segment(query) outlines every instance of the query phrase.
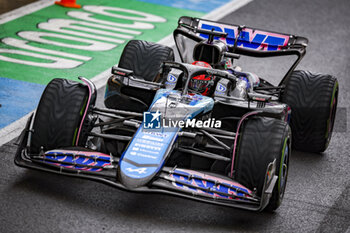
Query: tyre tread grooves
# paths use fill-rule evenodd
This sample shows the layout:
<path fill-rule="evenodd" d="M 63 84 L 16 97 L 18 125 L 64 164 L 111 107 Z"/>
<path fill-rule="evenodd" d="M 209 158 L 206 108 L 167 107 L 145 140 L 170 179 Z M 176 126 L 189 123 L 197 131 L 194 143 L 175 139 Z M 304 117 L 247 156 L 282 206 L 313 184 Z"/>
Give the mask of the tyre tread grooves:
<path fill-rule="evenodd" d="M 285 91 L 282 97 L 282 101 L 290 106 L 292 110 L 291 120 L 290 124 L 292 129 L 293 140 L 293 147 L 296 149 L 309 152 L 322 152 L 327 148 L 325 134 L 327 130 L 327 123 L 330 113 L 330 103 L 334 87 L 337 83 L 337 79 L 330 75 L 316 74 L 306 71 L 297 70 L 292 73 L 286 85 Z"/>
<path fill-rule="evenodd" d="M 64 79 L 53 79 L 46 87 L 37 108 L 33 127 L 34 130 L 31 143 L 31 153 L 37 153 L 40 151 L 40 147 L 43 146 L 45 150 L 48 150 L 61 147 L 72 146 L 75 132 L 77 128 L 80 124 L 81 118 L 80 112 L 84 105 L 88 95 L 87 88 L 80 83 L 71 81 Z"/>

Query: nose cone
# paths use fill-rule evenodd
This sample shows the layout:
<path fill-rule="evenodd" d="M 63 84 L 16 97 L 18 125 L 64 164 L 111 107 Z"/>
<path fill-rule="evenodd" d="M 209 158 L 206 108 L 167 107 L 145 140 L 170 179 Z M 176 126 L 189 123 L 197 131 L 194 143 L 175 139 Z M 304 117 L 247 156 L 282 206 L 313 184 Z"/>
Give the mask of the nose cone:
<path fill-rule="evenodd" d="M 168 156 L 177 134 L 177 130 L 168 132 L 156 131 L 151 131 L 143 129 L 143 125 L 141 125 L 134 136 L 132 140 L 123 154 L 119 162 L 118 172 L 120 181 L 123 185 L 129 189 L 134 189 L 146 185 L 157 173 L 162 167 L 167 156 Z"/>
<path fill-rule="evenodd" d="M 120 162 L 119 171 L 119 177 L 121 184 L 123 184 L 126 188 L 130 189 L 134 189 L 139 187 L 144 186 L 152 179 L 157 172 L 158 171 L 158 167 L 157 165 L 153 166 L 149 165 L 147 167 L 139 166 L 135 166 L 138 165 L 131 161 L 124 161 L 124 160 Z"/>

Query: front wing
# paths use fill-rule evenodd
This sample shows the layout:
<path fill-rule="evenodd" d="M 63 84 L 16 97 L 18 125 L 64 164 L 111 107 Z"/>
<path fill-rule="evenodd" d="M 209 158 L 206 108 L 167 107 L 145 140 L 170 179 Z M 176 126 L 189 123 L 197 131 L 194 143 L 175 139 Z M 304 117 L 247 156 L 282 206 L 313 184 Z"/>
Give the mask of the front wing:
<path fill-rule="evenodd" d="M 169 194 L 195 200 L 224 206 L 233 207 L 249 210 L 260 211 L 264 209 L 268 203 L 278 176 L 270 174 L 275 174 L 276 165 L 276 161 L 270 163 L 267 169 L 262 197 L 258 197 L 250 190 L 229 178 L 216 174 L 212 174 L 186 169 L 167 167 L 163 167 L 154 178 L 145 186 L 132 189 L 127 188 L 119 182 L 117 173 L 118 161 L 113 160 L 111 156 L 97 152 L 87 152 L 78 148 L 73 148 L 70 150 L 54 150 L 45 152 L 38 155 L 29 157 L 26 153 L 26 145 L 31 118 L 30 118 L 25 129 L 24 129 L 19 138 L 19 146 L 15 156 L 15 164 L 21 167 L 29 168 L 59 174 L 83 178 L 101 182 L 126 191 L 139 192 L 149 192 Z"/>

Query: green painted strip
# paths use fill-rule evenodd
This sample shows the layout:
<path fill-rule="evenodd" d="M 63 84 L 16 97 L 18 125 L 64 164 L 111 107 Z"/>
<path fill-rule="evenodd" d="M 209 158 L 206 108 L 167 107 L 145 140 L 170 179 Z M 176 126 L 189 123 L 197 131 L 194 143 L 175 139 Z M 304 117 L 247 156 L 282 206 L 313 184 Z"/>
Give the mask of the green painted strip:
<path fill-rule="evenodd" d="M 330 126 L 332 114 L 332 111 L 334 102 L 335 94 L 338 88 L 338 83 L 337 81 L 333 89 L 332 96 L 330 104 L 330 115 L 327 121 L 327 126 L 326 130 L 325 139 L 328 139 L 329 135 L 330 127 L 332 126 Z M 326 148 L 327 148 L 330 141 L 331 140 L 327 140 L 326 144 Z M 334 110 L 336 110 L 335 108 Z M 333 123 L 334 125 L 334 122 Z"/>
<path fill-rule="evenodd" d="M 50 19 L 63 19 L 80 20 L 66 15 L 70 11 L 90 13 L 92 18 L 117 23 L 132 24 L 133 20 L 122 19 L 93 13 L 83 9 L 77 9 L 65 8 L 55 5 L 53 5 L 36 12 L 22 17 L 1 25 L 1 32 L 2 38 L 8 37 L 24 41 L 29 41 L 27 45 L 42 49 L 46 49 L 92 58 L 88 61 L 65 56 L 61 54 L 47 54 L 45 51 L 41 52 L 18 48 L 4 44 L 3 40 L 0 45 L 0 56 L 34 62 L 49 62 L 41 57 L 30 57 L 19 54 L 12 54 L 1 51 L 1 49 L 11 49 L 72 60 L 71 65 L 75 62 L 81 62 L 80 66 L 73 68 L 66 69 L 46 68 L 21 64 L 0 60 L 0 65 L 3 77 L 41 84 L 47 84 L 52 78 L 60 78 L 75 79 L 79 76 L 83 76 L 87 78 L 91 78 L 117 63 L 120 57 L 122 50 L 129 39 L 117 38 L 110 35 L 104 35 L 89 33 L 87 34 L 101 36 L 111 40 L 125 40 L 125 42 L 110 50 L 106 51 L 90 51 L 47 44 L 34 42 L 21 38 L 21 32 L 26 31 L 45 32 L 86 39 L 117 45 L 116 43 L 99 39 L 95 39 L 57 32 L 38 28 L 38 24 L 47 22 Z M 186 10 L 180 10 L 175 8 L 131 0 L 121 1 L 84 0 L 84 5 L 99 5 L 130 9 L 159 16 L 165 18 L 167 22 L 156 22 L 136 21 L 142 23 L 154 24 L 154 29 L 146 29 L 118 28 L 142 32 L 141 36 L 127 33 L 113 31 L 79 24 L 73 25 L 89 29 L 101 30 L 102 31 L 134 36 L 134 39 L 141 39 L 155 42 L 170 34 L 176 28 L 178 18 L 183 15 L 188 15 L 196 17 L 203 16 L 204 13 Z M 41 37 L 55 42 L 68 43 L 74 45 L 87 45 L 79 41 L 73 41 L 60 38 L 46 37 Z M 108 11 L 106 12 L 128 16 L 139 17 L 141 16 L 123 12 Z M 88 33 L 79 29 L 74 29 L 62 28 L 73 32 L 84 33 Z M 88 21 L 85 22 L 93 23 Z"/>
<path fill-rule="evenodd" d="M 284 159 L 285 155 L 285 151 L 288 139 L 288 137 L 286 137 L 284 141 L 284 144 L 282 149 L 282 153 L 281 160 L 279 168 L 278 183 L 278 190 L 279 194 L 281 192 L 281 188 L 280 186 L 282 174 L 283 168 Z M 288 149 L 290 149 L 289 147 Z"/>
<path fill-rule="evenodd" d="M 78 128 L 76 128 L 74 134 L 73 141 L 72 142 L 72 146 L 74 146 L 75 145 L 77 136 Z"/>
<path fill-rule="evenodd" d="M 82 108 L 80 112 L 80 116 L 83 116 L 83 113 L 85 109 L 87 104 L 88 99 L 87 97 L 84 101 L 83 107 Z"/>

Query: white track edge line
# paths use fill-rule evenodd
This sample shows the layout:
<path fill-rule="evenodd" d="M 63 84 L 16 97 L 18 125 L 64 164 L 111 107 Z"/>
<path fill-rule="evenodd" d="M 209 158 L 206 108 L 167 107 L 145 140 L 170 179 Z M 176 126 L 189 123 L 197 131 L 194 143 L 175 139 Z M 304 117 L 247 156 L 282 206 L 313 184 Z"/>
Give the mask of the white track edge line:
<path fill-rule="evenodd" d="M 0 15 L 0 24 L 7 22 L 36 11 L 53 4 L 53 1 L 49 0 L 40 0 L 40 1 L 32 3 L 22 7 L 10 12 Z M 33 111 L 23 117 L 12 123 L 4 128 L 0 129 L 0 146 L 1 146 L 19 136 L 27 120 L 33 112 Z M 204 19 L 212 20 L 214 21 L 224 17 L 249 3 L 254 0 L 233 0 L 202 17 Z M 95 83 L 97 89 L 104 87 L 106 79 L 110 73 L 111 67 L 92 78 L 91 81 Z M 170 34 L 156 43 L 158 43 L 172 47 L 175 45 L 172 34 Z M 31 9 L 33 6 L 34 10 Z"/>

